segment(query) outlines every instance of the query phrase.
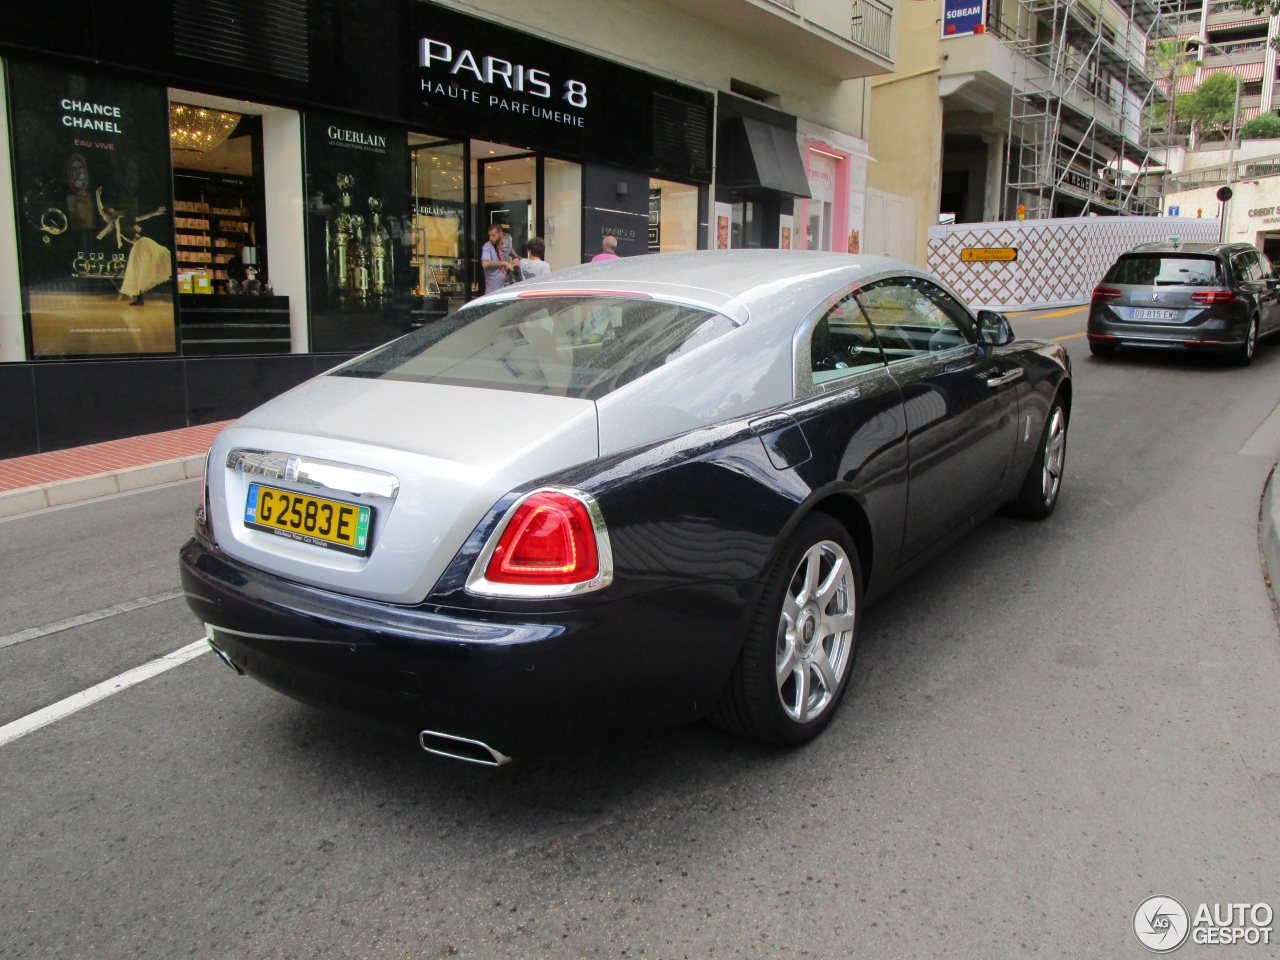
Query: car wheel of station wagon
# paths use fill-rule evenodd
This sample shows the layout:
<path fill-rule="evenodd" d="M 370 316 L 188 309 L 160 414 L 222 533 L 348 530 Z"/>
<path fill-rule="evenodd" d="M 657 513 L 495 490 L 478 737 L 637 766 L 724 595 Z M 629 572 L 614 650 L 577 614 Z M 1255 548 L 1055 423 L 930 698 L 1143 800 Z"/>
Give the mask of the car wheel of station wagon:
<path fill-rule="evenodd" d="M 1117 349 L 1115 344 L 1096 340 L 1090 339 L 1089 344 L 1090 353 L 1094 356 L 1099 357 L 1109 357 L 1114 355 Z"/>
<path fill-rule="evenodd" d="M 1037 455 L 1030 466 L 1018 497 L 1011 505 L 1011 512 L 1018 516 L 1036 520 L 1046 518 L 1053 512 L 1060 492 L 1065 465 L 1068 419 L 1062 399 L 1055 399 L 1048 415 Z"/>
<path fill-rule="evenodd" d="M 730 732 L 771 744 L 799 744 L 818 736 L 832 718 L 848 684 L 856 650 L 862 591 L 862 573 L 857 551 L 844 525 L 824 514 L 812 514 L 804 519 L 786 542 L 769 577 L 736 667 L 711 720 Z"/>
<path fill-rule="evenodd" d="M 1233 357 L 1238 366 L 1248 366 L 1252 361 L 1256 352 L 1259 335 L 1259 326 L 1258 319 L 1255 315 L 1251 320 L 1246 336 L 1245 341 Z"/>

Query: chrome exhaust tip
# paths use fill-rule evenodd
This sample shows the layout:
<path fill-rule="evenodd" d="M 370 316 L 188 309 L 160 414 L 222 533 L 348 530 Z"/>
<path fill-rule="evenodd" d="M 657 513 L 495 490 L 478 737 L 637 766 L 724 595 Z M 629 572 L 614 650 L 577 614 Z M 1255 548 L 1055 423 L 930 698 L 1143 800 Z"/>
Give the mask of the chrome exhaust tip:
<path fill-rule="evenodd" d="M 511 758 L 492 747 L 480 741 L 433 731 L 425 730 L 419 733 L 420 746 L 428 753 L 489 767 L 497 767 L 510 762 Z"/>
<path fill-rule="evenodd" d="M 212 637 L 212 631 L 209 631 L 207 635 L 203 638 L 208 644 L 210 648 L 220 661 L 235 672 L 239 676 L 244 676 L 244 670 L 237 665 L 224 651 L 217 646 Z"/>

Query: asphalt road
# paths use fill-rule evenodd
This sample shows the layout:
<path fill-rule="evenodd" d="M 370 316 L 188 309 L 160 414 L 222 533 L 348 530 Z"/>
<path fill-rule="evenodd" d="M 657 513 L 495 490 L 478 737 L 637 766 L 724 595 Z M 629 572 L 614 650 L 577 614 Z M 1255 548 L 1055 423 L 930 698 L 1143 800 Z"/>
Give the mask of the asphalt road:
<path fill-rule="evenodd" d="M 1134 908 L 1154 892 L 1190 903 L 1265 900 L 1280 910 L 1280 637 L 1259 563 L 1256 526 L 1260 493 L 1280 444 L 1280 345 L 1267 345 L 1246 371 L 1191 357 L 1090 359 L 1082 336 L 1084 311 L 1013 317 L 1019 333 L 1065 338 L 1076 365 L 1076 396 L 1062 500 L 1053 519 L 1037 524 L 997 517 L 867 614 L 850 696 L 822 739 L 792 753 L 762 749 L 697 725 L 486 771 L 427 757 L 415 747 L 316 713 L 235 675 L 205 654 L 0 747 L 0 958 L 514 957 L 1120 958 L 1148 956 L 1131 932 Z M 176 598 L 175 552 L 188 533 L 198 484 L 186 483 L 0 522 L 0 726 L 199 639 L 203 630 Z M 149 605 L 13 644 L 21 632 L 141 598 Z M 1179 955 L 1274 956 L 1266 947 L 1185 945 Z"/>

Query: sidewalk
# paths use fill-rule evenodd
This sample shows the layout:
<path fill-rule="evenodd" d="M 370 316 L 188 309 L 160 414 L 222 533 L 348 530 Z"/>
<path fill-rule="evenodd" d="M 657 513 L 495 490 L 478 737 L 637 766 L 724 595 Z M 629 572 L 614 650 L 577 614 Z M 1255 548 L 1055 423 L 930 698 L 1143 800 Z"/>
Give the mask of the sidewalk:
<path fill-rule="evenodd" d="M 209 446 L 216 434 L 231 421 L 210 424 L 4 460 L 0 460 L 0 519 L 47 508 L 200 476 Z"/>

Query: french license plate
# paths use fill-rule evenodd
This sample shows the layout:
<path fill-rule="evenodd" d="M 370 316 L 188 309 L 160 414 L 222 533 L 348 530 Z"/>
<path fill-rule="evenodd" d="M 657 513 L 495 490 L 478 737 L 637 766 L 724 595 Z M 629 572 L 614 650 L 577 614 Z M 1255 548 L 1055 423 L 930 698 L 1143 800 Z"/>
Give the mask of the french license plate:
<path fill-rule="evenodd" d="M 282 490 L 257 483 L 251 483 L 248 492 L 244 518 L 245 526 L 268 531 L 293 540 L 366 556 L 369 548 L 368 537 L 372 516 L 372 508 Z"/>
<path fill-rule="evenodd" d="M 1132 319 L 1141 320 L 1174 320 L 1177 316 L 1179 311 L 1168 309 L 1138 308 L 1132 308 L 1131 313 Z"/>

